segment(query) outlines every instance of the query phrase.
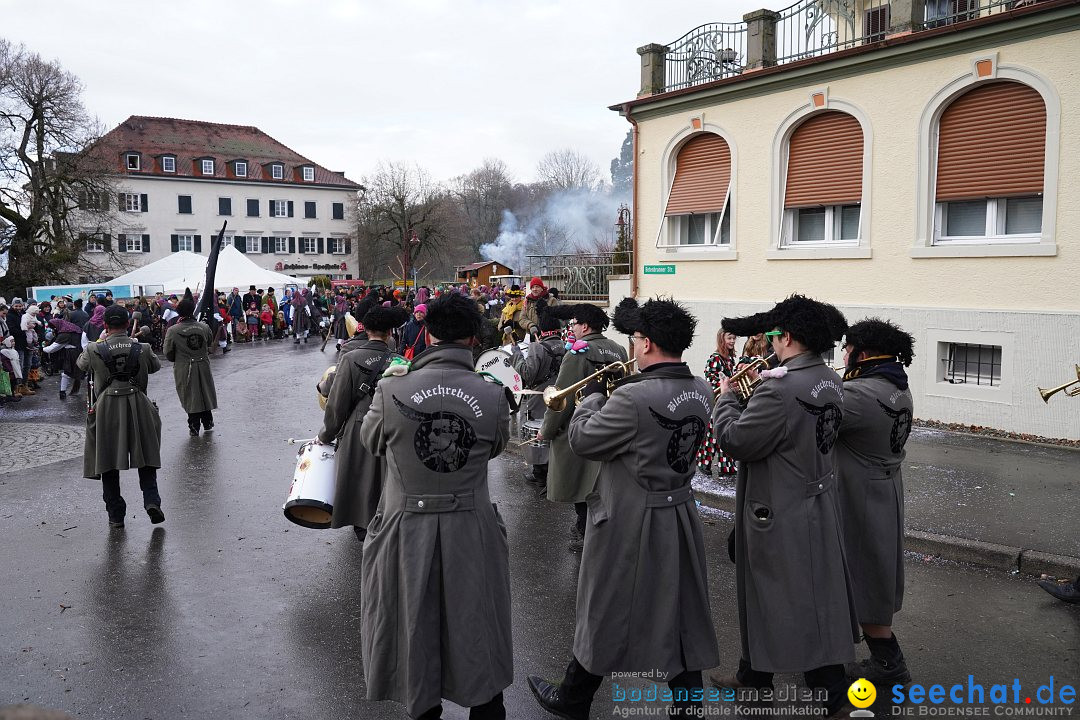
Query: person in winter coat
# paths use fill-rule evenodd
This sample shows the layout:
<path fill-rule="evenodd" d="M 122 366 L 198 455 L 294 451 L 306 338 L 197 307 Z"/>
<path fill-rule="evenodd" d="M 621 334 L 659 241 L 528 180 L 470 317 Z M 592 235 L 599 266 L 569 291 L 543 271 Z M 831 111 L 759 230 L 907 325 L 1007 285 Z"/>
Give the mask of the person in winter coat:
<path fill-rule="evenodd" d="M 554 385 L 566 352 L 565 344 L 560 335 L 561 322 L 547 310 L 546 302 L 541 301 L 538 305 L 538 341 L 530 344 L 527 356 L 520 354 L 516 356 L 514 364 L 521 376 L 525 388 L 542 392 L 546 388 Z M 522 422 L 542 420 L 546 409 L 541 395 L 525 395 L 522 400 L 519 416 Z M 533 465 L 528 479 L 530 483 L 545 486 L 547 481 L 548 462 Z M 537 459 L 544 460 L 543 455 Z"/>
<path fill-rule="evenodd" d="M 425 323 L 427 307 L 424 303 L 415 307 L 412 314 L 402 328 L 400 346 L 405 357 L 410 359 L 422 353 L 427 347 L 427 331 Z"/>
<path fill-rule="evenodd" d="M 336 444 L 335 461 L 336 475 L 331 528 L 352 526 L 358 538 L 363 542 L 367 527 L 377 508 L 386 465 L 384 458 L 374 456 L 363 447 L 360 435 L 361 424 L 368 410 L 380 377 L 393 356 L 386 344 L 386 338 L 390 331 L 404 321 L 404 309 L 375 307 L 364 316 L 367 337 L 339 358 L 328 393 L 322 427 L 316 439 L 321 444 Z"/>
<path fill-rule="evenodd" d="M 294 343 L 299 344 L 302 340 L 306 344 L 312 326 L 313 312 L 310 300 L 310 290 L 306 289 L 294 291 L 291 301 L 294 336 Z"/>
<path fill-rule="evenodd" d="M 870 317 L 849 327 L 844 344 L 844 411 L 835 449 L 842 526 L 858 616 L 871 657 L 848 669 L 849 676 L 865 678 L 879 687 L 912 681 L 892 626 L 893 615 L 901 609 L 904 591 L 904 494 L 901 470 L 913 416 L 913 403 L 905 367 L 910 365 L 914 356 L 912 336 L 890 322 Z"/>
<path fill-rule="evenodd" d="M 216 390 L 209 362 L 209 353 L 213 340 L 213 335 L 207 324 L 194 319 L 195 304 L 189 289 L 178 305 L 179 321 L 167 331 L 164 343 L 164 353 L 167 359 L 173 363 L 175 387 L 182 406 L 187 413 L 190 436 L 199 436 L 200 423 L 205 432 L 213 431 L 214 424 L 212 411 L 217 407 Z"/>
<path fill-rule="evenodd" d="M 377 513 L 368 525 L 361 571 L 361 645 L 368 699 L 403 702 L 410 717 L 424 720 L 441 717 L 442 698 L 469 708 L 471 720 L 505 719 L 502 691 L 514 682 L 508 544 L 504 524 L 488 493 L 488 463 L 502 452 L 508 440 L 510 407 L 506 387 L 474 372 L 470 343 L 479 331 L 482 317 L 472 301 L 452 293 L 429 304 L 426 320 L 432 345 L 410 364 L 402 360 L 391 365 L 379 383 L 361 427 L 362 443 L 373 456 L 386 458 L 385 480 Z"/>
<path fill-rule="evenodd" d="M 93 380 L 92 405 L 87 416 L 84 452 L 84 477 L 102 479 L 103 495 L 111 529 L 122 529 L 125 522 L 126 504 L 120 492 L 119 475 L 121 470 L 137 468 L 145 509 L 153 524 L 164 522 L 157 482 L 157 469 L 161 467 L 160 452 L 161 424 L 157 408 L 146 395 L 149 374 L 158 371 L 162 365 L 150 347 L 127 337 L 128 313 L 122 306 L 114 305 L 104 311 L 105 332 L 101 340 L 88 344 L 77 360 L 78 369 L 91 373 Z"/>
<path fill-rule="evenodd" d="M 674 301 L 654 299 L 641 306 L 631 298 L 623 300 L 614 313 L 614 328 L 632 337 L 633 355 L 641 372 L 622 379 L 608 399 L 605 381 L 592 381 L 585 388 L 586 397 L 574 412 L 569 429 L 570 447 L 578 456 L 602 462 L 597 488 L 587 496 L 590 511 L 579 575 L 573 655 L 561 683 L 552 683 L 530 675 L 528 685 L 543 708 L 565 719 L 588 720 L 592 699 L 607 674 L 618 671 L 652 672 L 667 680 L 671 693 L 668 717 L 699 716 L 702 706 L 702 671 L 718 664 L 718 652 L 711 614 L 703 531 L 690 483 L 696 471 L 696 452 L 706 431 L 714 400 L 708 382 L 694 376 L 681 357 L 692 341 L 697 320 Z"/>
<path fill-rule="evenodd" d="M 273 336 L 274 315 L 268 304 L 264 303 L 260 312 L 259 317 L 261 328 L 264 335 L 264 339 L 267 343 Z"/>
<path fill-rule="evenodd" d="M 529 284 L 529 291 L 526 297 L 524 306 L 520 314 L 516 319 L 519 328 L 525 333 L 534 337 L 538 337 L 540 332 L 539 323 L 539 309 L 542 305 L 546 307 L 553 307 L 559 305 L 559 300 L 550 294 L 547 288 L 539 277 L 533 277 Z"/>
<path fill-rule="evenodd" d="M 542 427 L 536 439 L 550 441 L 547 481 L 547 500 L 554 502 L 573 503 L 577 519 L 571 529 L 570 551 L 581 552 L 588 511 L 586 496 L 593 491 L 600 468 L 600 462 L 583 459 L 573 452 L 569 444 L 568 430 L 575 407 L 575 400 L 570 396 L 564 409 L 557 411 L 546 408 Z M 566 343 L 567 351 L 563 358 L 555 384 L 559 388 L 567 388 L 609 364 L 627 361 L 627 350 L 602 334 L 611 321 L 600 307 L 586 303 L 564 305 L 550 310 L 556 317 L 573 320 L 569 326 L 574 338 Z"/>
<path fill-rule="evenodd" d="M 82 332 L 81 328 L 61 318 L 57 317 L 48 322 L 56 333 L 54 341 L 45 351 L 55 353 L 61 369 L 61 375 L 59 395 L 60 399 L 65 399 L 69 393 L 73 395 L 78 393 L 83 373 L 77 366 L 77 361 L 82 349 L 81 342 Z"/>
<path fill-rule="evenodd" d="M 741 656 L 735 678 L 710 675 L 710 682 L 719 687 L 771 688 L 774 673 L 803 673 L 808 687 L 827 691 L 827 715 L 842 710 L 849 685 L 843 664 L 854 660 L 854 644 L 859 636 L 851 579 L 845 558 L 833 450 L 843 415 L 844 401 L 839 377 L 820 358 L 832 346 L 843 317 L 831 306 L 795 294 L 766 312 L 742 318 L 724 318 L 723 329 L 742 337 L 764 332 L 781 365 L 760 374 L 764 378 L 746 402 L 735 392 L 726 376 L 719 379 L 722 392 L 712 415 L 718 445 L 739 463 L 736 492 L 735 531 L 736 584 L 741 632 Z"/>

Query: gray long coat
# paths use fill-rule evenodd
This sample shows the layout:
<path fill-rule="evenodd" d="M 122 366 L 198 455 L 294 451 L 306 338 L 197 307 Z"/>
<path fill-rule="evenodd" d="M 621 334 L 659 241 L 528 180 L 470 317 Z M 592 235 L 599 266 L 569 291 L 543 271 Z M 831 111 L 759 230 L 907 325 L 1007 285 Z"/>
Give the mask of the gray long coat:
<path fill-rule="evenodd" d="M 835 449 L 842 523 L 859 619 L 862 623 L 891 625 L 893 614 L 901 609 L 904 589 L 903 541 L 904 533 L 904 495 L 901 469 L 905 454 L 904 446 L 911 428 L 913 408 L 910 390 L 902 390 L 882 376 L 871 376 L 847 380 L 844 384 L 844 415 Z"/>
<path fill-rule="evenodd" d="M 180 320 L 167 331 L 164 341 L 164 354 L 173 364 L 175 386 L 182 408 L 190 414 L 217 409 L 216 390 L 209 363 L 209 350 L 213 341 L 213 334 L 205 323 L 190 318 Z"/>
<path fill-rule="evenodd" d="M 378 512 L 369 524 L 362 564 L 361 589 L 361 642 L 368 699 L 401 701 L 414 718 L 445 698 L 465 707 L 486 703 L 513 682 L 509 556 L 505 527 L 488 493 L 487 463 L 504 449 L 509 436 L 509 403 L 503 387 L 475 373 L 470 348 L 454 344 L 439 344 L 417 356 L 408 375 L 381 379 L 361 429 L 362 442 L 372 454 L 386 458 L 387 468 Z"/>
<path fill-rule="evenodd" d="M 528 355 L 515 363 L 515 368 L 521 374 L 524 388 L 541 391 L 555 384 L 559 364 L 566 353 L 565 342 L 557 335 L 552 335 L 530 346 Z M 541 395 L 524 395 L 521 402 L 520 420 L 536 420 L 544 418 L 546 408 Z"/>
<path fill-rule="evenodd" d="M 630 377 L 608 399 L 598 393 L 585 398 L 574 414 L 569 431 L 570 447 L 581 457 L 603 461 L 595 492 L 588 494 L 589 513 L 578 583 L 574 656 L 590 673 L 601 675 L 617 671 L 662 670 L 670 676 L 717 666 L 718 654 L 711 613 L 702 527 L 690 484 L 696 469 L 696 452 L 707 430 L 714 397 L 707 382 L 692 375 L 685 364 L 661 366 Z"/>
<path fill-rule="evenodd" d="M 384 341 L 368 340 L 339 359 L 325 409 L 323 425 L 318 436 L 320 441 L 326 443 L 336 442 L 336 476 L 331 527 L 357 526 L 366 528 L 377 509 L 385 465 L 384 459 L 374 457 L 363 446 L 360 433 L 362 421 L 369 407 L 379 376 L 392 356 Z"/>
<path fill-rule="evenodd" d="M 550 442 L 549 467 L 547 479 L 547 499 L 554 502 L 576 503 L 585 501 L 586 495 L 593 490 L 600 470 L 599 462 L 586 460 L 574 454 L 569 445 L 568 428 L 575 409 L 575 399 L 571 395 L 563 411 L 546 410 L 541 431 L 543 438 Z M 626 349 L 599 333 L 593 333 L 579 339 L 588 342 L 588 349 L 583 353 L 565 353 L 555 385 L 559 388 L 566 388 L 608 364 L 627 360 Z"/>
<path fill-rule="evenodd" d="M 115 380 L 106 387 L 109 372 L 100 352 L 115 353 L 118 357 L 127 355 L 133 342 L 125 333 L 112 335 L 87 346 L 76 361 L 78 368 L 92 374 L 96 397 L 94 412 L 87 415 L 84 451 L 84 477 L 96 478 L 106 471 L 146 467 L 161 467 L 160 453 L 161 423 L 157 407 L 146 395 L 148 375 L 159 370 L 162 365 L 149 344 L 142 344 L 138 371 L 131 383 Z"/>
<path fill-rule="evenodd" d="M 736 572 L 743 659 L 748 659 L 754 669 L 769 672 L 801 672 L 854 660 L 854 645 L 859 635 L 848 568 L 845 558 L 832 450 L 842 418 L 843 400 L 839 378 L 817 355 L 808 352 L 785 361 L 785 377 L 766 379 L 758 387 L 744 409 L 733 391 L 720 396 L 713 413 L 715 439 L 727 454 L 740 461 L 736 495 Z"/>

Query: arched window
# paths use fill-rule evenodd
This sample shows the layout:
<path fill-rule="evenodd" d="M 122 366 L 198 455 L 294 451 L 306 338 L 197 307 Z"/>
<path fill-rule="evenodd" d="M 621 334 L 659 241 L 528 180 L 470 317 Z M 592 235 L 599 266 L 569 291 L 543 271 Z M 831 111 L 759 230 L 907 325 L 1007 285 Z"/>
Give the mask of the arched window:
<path fill-rule="evenodd" d="M 941 113 L 937 128 L 934 234 L 934 244 L 972 244 L 992 242 L 1040 242 L 1042 230 L 1047 112 L 1042 96 L 1033 88 L 1020 82 L 1000 81 L 979 84 L 955 98 Z"/>
<path fill-rule="evenodd" d="M 787 247 L 856 246 L 860 240 L 864 155 L 862 128 L 857 118 L 845 112 L 831 110 L 811 115 L 797 126 L 787 141 L 787 158 L 784 191 L 784 213 L 781 244 Z"/>
<path fill-rule="evenodd" d="M 730 215 L 731 153 L 727 142 L 717 134 L 700 131 L 678 150 L 675 173 L 665 210 L 665 216 L 668 221 L 668 245 L 730 246 Z"/>

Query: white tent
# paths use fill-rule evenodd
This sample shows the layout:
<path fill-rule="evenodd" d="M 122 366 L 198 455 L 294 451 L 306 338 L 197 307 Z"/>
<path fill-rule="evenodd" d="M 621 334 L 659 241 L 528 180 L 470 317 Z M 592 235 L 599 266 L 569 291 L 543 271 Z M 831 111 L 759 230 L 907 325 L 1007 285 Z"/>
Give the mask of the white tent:
<path fill-rule="evenodd" d="M 161 286 L 165 293 L 182 293 L 187 286 L 194 292 L 200 291 L 205 278 L 207 256 L 185 251 L 180 251 L 113 279 L 109 284 L 124 285 Z M 215 285 L 217 289 L 226 291 L 235 286 L 245 290 L 251 285 L 261 288 L 274 287 L 280 294 L 287 285 L 302 285 L 303 281 L 291 276 L 261 268 L 231 245 L 226 245 L 220 253 L 215 276 Z"/>

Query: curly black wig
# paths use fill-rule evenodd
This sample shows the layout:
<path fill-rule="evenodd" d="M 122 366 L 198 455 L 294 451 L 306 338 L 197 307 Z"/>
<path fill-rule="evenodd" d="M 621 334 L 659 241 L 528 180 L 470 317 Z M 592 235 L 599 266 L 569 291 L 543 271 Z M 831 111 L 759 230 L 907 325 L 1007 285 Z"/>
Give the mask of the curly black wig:
<path fill-rule="evenodd" d="M 595 332 L 601 332 L 607 329 L 610 321 L 602 309 L 595 305 L 587 303 L 560 303 L 559 305 L 549 308 L 548 312 L 554 317 L 561 320 L 574 320 L 586 324 Z"/>
<path fill-rule="evenodd" d="M 179 302 L 176 309 L 178 313 L 181 317 L 191 317 L 194 313 L 196 305 L 190 288 L 186 288 L 184 296 Z"/>
<path fill-rule="evenodd" d="M 847 330 L 845 344 L 853 346 L 852 358 L 865 351 L 875 356 L 879 354 L 894 356 L 905 366 L 910 366 L 914 355 L 913 349 L 914 341 L 913 336 L 889 321 L 878 318 L 867 318 L 856 323 Z"/>
<path fill-rule="evenodd" d="M 380 332 L 387 332 L 407 322 L 409 314 L 405 307 L 399 306 L 387 308 L 377 306 L 367 311 L 363 318 L 363 323 L 365 330 Z"/>
<path fill-rule="evenodd" d="M 669 354 L 681 355 L 692 343 L 698 320 L 681 305 L 673 300 L 657 297 L 640 305 L 632 298 L 624 298 L 615 309 L 612 320 L 614 328 L 620 333 L 631 335 L 637 332 L 647 338 Z"/>
<path fill-rule="evenodd" d="M 457 293 L 447 293 L 429 303 L 425 323 L 431 335 L 441 342 L 451 342 L 473 338 L 480 333 L 483 317 L 476 302 Z"/>
<path fill-rule="evenodd" d="M 791 337 L 815 353 L 824 353 L 833 347 L 838 338 L 836 325 L 843 316 L 836 308 L 801 295 L 790 296 L 767 311 L 737 318 L 723 318 L 722 329 L 740 336 L 748 337 L 778 328 L 789 333 Z"/>
<path fill-rule="evenodd" d="M 562 324 L 557 316 L 553 315 L 546 299 L 542 298 L 534 301 L 537 309 L 538 325 L 541 332 L 552 332 L 561 329 Z"/>

